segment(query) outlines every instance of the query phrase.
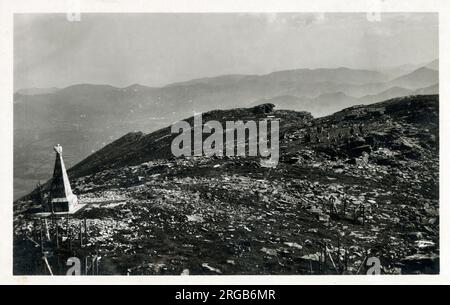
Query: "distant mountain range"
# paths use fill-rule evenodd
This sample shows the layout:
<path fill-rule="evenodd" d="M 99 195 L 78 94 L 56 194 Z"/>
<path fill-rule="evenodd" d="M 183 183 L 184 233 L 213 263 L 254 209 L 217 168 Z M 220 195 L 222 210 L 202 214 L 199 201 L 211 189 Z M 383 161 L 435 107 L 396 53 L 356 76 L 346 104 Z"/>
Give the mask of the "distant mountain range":
<path fill-rule="evenodd" d="M 346 68 L 326 69 L 301 69 L 275 72 L 264 75 L 227 75 L 209 78 L 197 79 L 156 88 L 136 84 L 123 88 L 106 85 L 79 84 L 60 89 L 56 88 L 41 89 L 35 88 L 18 90 L 14 95 L 14 164 L 15 198 L 28 192 L 39 179 L 46 180 L 51 174 L 53 159 L 52 146 L 57 143 L 63 144 L 67 167 L 71 166 L 90 154 L 130 131 L 152 132 L 175 121 L 189 116 L 195 112 L 204 112 L 214 109 L 226 109 L 250 106 L 268 101 L 276 105 L 277 109 L 306 110 L 317 116 L 327 115 L 346 107 L 358 104 L 365 104 L 385 100 L 393 97 L 420 94 L 438 94 L 438 59 L 422 66 L 406 66 L 378 71 L 360 70 Z"/>
<path fill-rule="evenodd" d="M 321 116 L 330 114 L 343 108 L 358 104 L 365 104 L 387 100 L 396 97 L 422 94 L 438 94 L 438 71 L 427 67 L 422 67 L 406 74 L 384 82 L 367 83 L 360 85 L 355 85 L 341 84 L 341 91 L 332 92 L 328 92 L 327 84 L 329 87 L 331 83 L 322 83 L 325 88 L 324 93 L 311 98 L 307 97 L 288 94 L 254 101 L 251 105 L 254 106 L 261 103 L 274 103 L 279 109 L 298 110 L 306 110 L 311 112 L 316 116 Z M 436 60 L 426 66 L 437 67 Z M 366 95 L 362 94 L 365 90 Z"/>

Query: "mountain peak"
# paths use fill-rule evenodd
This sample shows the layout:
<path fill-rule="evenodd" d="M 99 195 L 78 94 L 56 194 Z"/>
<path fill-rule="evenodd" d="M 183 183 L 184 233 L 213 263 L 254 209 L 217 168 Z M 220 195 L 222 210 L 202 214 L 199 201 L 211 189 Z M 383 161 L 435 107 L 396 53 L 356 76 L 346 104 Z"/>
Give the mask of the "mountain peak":
<path fill-rule="evenodd" d="M 58 91 L 61 93 L 74 92 L 81 92 L 85 93 L 94 91 L 105 90 L 116 90 L 117 88 L 110 85 L 104 84 L 99 84 L 79 83 L 81 84 L 77 84 L 66 87 Z"/>
<path fill-rule="evenodd" d="M 149 88 L 149 87 L 142 85 L 138 83 L 135 83 L 131 85 L 123 88 L 122 89 L 132 90 L 136 90 Z"/>
<path fill-rule="evenodd" d="M 398 86 L 403 87 L 409 89 L 415 89 L 432 85 L 438 83 L 439 79 L 439 75 L 438 71 L 431 69 L 427 67 L 423 66 L 415 70 L 408 74 L 399 77 L 395 79 L 391 82 L 393 86 Z"/>
<path fill-rule="evenodd" d="M 341 91 L 336 91 L 338 92 L 328 93 L 322 94 L 317 97 L 318 98 L 351 98 L 343 92 Z"/>

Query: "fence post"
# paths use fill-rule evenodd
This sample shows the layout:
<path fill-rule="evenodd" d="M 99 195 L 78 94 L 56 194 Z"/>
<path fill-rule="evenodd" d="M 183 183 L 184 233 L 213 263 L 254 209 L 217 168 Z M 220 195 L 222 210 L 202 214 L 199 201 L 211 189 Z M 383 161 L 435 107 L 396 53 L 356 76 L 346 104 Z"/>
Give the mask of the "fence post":
<path fill-rule="evenodd" d="M 43 238 L 42 225 L 42 218 L 40 221 L 40 240 L 41 248 L 41 252 L 44 252 L 44 242 Z"/>
<path fill-rule="evenodd" d="M 88 237 L 87 221 L 87 220 L 88 219 L 84 218 L 84 225 L 85 235 L 85 239 L 89 238 Z"/>
<path fill-rule="evenodd" d="M 79 234 L 80 242 L 80 247 L 83 247 L 83 239 L 82 228 L 82 224 L 80 220 L 79 226 L 79 230 L 80 230 Z"/>

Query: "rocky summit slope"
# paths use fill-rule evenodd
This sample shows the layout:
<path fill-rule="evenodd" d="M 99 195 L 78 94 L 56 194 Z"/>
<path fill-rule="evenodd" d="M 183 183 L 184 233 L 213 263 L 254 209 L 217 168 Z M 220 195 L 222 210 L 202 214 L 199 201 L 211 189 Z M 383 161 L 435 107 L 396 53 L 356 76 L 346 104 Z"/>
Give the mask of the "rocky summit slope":
<path fill-rule="evenodd" d="M 99 274 L 353 274 L 371 272 L 368 257 L 380 259 L 382 273 L 439 273 L 439 102 L 436 94 L 392 99 L 384 102 L 348 108 L 326 117 L 315 119 L 307 112 L 273 110 L 270 105 L 209 112 L 203 116 L 203 120 L 258 120 L 272 115 L 280 121 L 280 161 L 275 168 L 265 167 L 258 157 L 187 157 L 173 158 L 170 152 L 171 135 L 168 127 L 150 134 L 129 133 L 80 162 L 69 171 L 74 191 L 86 208 L 68 220 L 49 222 L 50 239 L 42 245 L 51 253 L 48 260 L 54 272 L 64 273 L 64 258 L 71 256 L 83 257 L 100 255 Z M 14 274 L 42 273 L 40 254 L 39 224 L 32 219 L 34 193 L 15 204 Z"/>
<path fill-rule="evenodd" d="M 38 180 L 44 181 L 50 178 L 52 173 L 52 154 L 48 152 L 48 147 L 59 142 L 66 150 L 66 166 L 71 167 L 91 154 L 130 131 L 138 130 L 148 133 L 164 127 L 176 120 L 181 119 L 194 112 L 255 106 L 254 103 L 263 104 L 262 100 L 276 105 L 277 109 L 300 110 L 306 109 L 315 116 L 323 116 L 353 105 L 373 103 L 397 97 L 415 94 L 438 94 L 438 60 L 428 65 L 406 66 L 380 71 L 361 70 L 345 68 L 327 69 L 299 69 L 275 72 L 263 75 L 225 75 L 209 78 L 198 79 L 157 88 L 136 84 L 122 88 L 107 85 L 89 84 L 77 84 L 65 88 L 29 89 L 20 90 L 14 94 L 14 199 L 19 198 L 32 190 Z"/>

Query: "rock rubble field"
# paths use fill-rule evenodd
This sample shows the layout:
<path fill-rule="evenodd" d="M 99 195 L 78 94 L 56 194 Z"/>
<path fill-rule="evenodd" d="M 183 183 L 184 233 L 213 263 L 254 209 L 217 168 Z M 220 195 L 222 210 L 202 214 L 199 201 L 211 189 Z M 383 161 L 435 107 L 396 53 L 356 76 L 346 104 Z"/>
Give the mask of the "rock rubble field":
<path fill-rule="evenodd" d="M 42 251 L 46 252 L 50 266 L 55 273 L 65 273 L 66 257 L 100 257 L 98 274 L 147 275 L 339 274 L 364 274 L 373 272 L 373 258 L 380 263 L 378 270 L 383 274 L 422 274 L 439 273 L 439 103 L 437 95 L 398 98 L 375 104 L 350 107 L 329 116 L 315 119 L 307 112 L 276 110 L 268 104 L 246 109 L 213 111 L 204 115 L 204 120 L 259 120 L 269 117 L 280 121 L 280 159 L 277 167 L 270 167 L 259 157 L 174 157 L 170 155 L 170 129 L 162 129 L 152 134 L 130 133 L 84 160 L 69 171 L 73 191 L 85 207 L 73 216 L 48 221 L 48 238 L 41 236 L 42 222 L 34 218 L 36 191 L 14 203 L 14 274 L 43 274 Z"/>

